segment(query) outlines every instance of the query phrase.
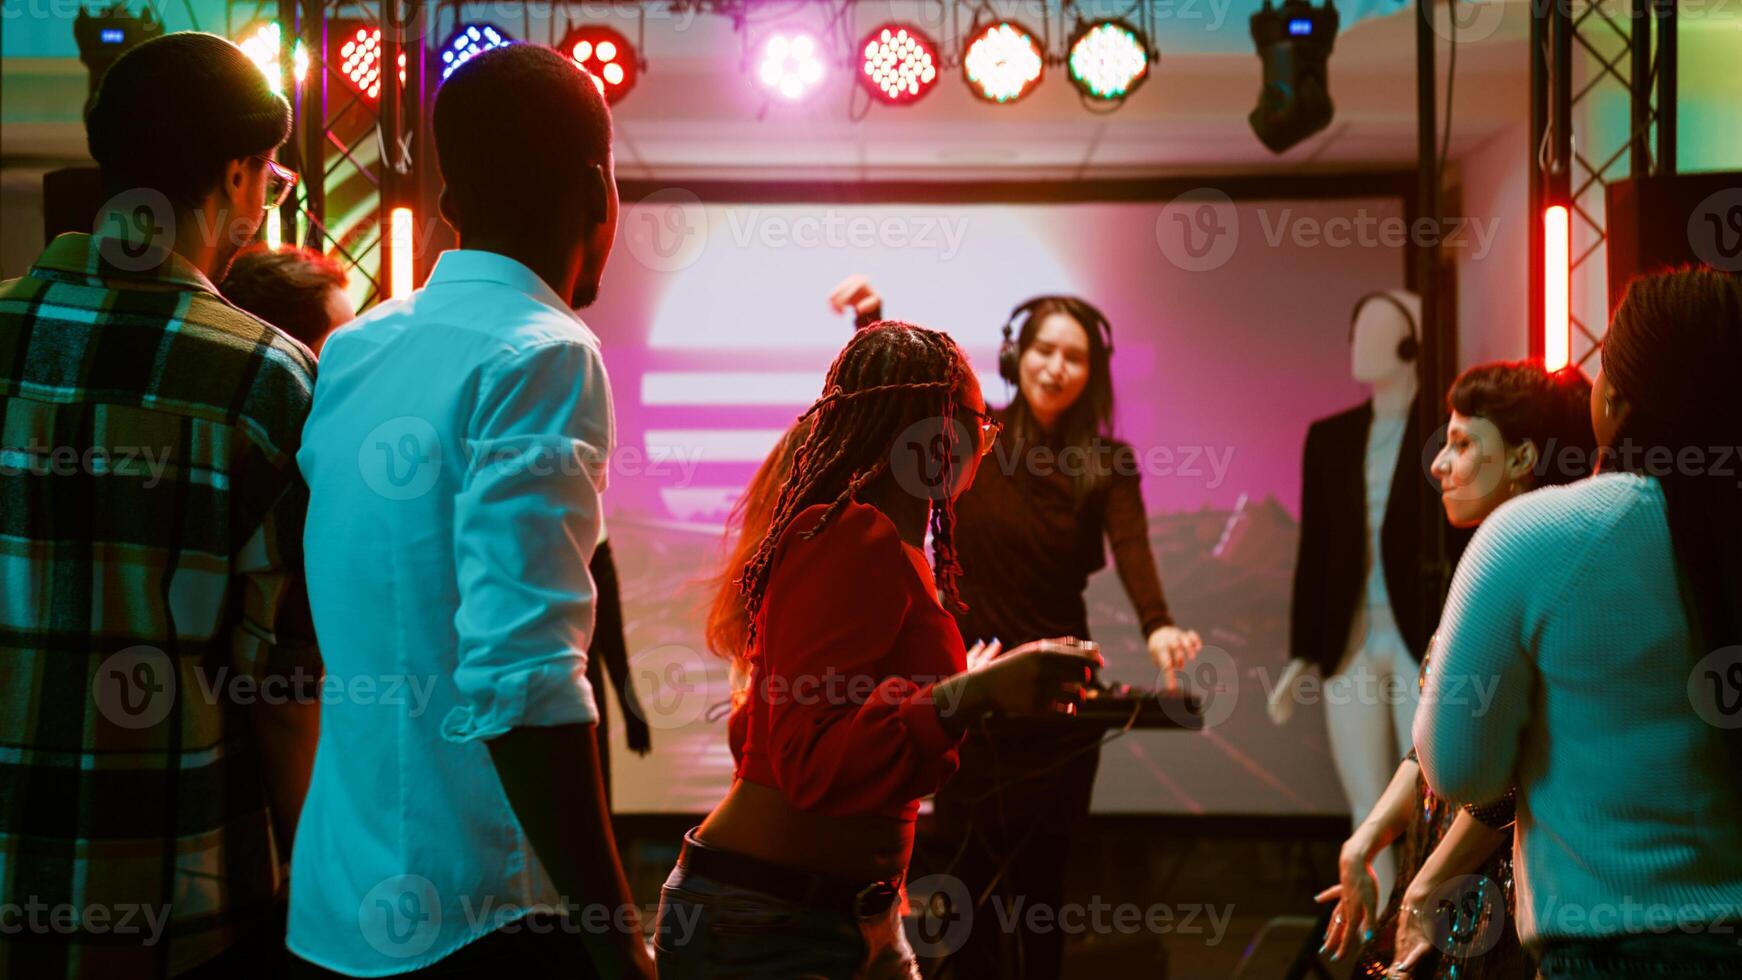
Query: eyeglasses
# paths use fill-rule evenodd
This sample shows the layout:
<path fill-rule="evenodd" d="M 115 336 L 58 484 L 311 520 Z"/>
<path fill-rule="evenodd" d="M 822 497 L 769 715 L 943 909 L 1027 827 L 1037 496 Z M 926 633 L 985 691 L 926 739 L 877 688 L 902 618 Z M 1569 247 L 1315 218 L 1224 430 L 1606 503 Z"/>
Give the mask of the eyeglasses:
<path fill-rule="evenodd" d="M 967 413 L 975 417 L 979 423 L 981 444 L 981 456 L 989 453 L 995 444 L 997 438 L 1003 427 L 1002 423 L 995 417 L 988 413 L 974 408 L 965 404 L 960 404 L 960 408 Z"/>
<path fill-rule="evenodd" d="M 268 172 L 265 198 L 267 211 L 280 207 L 300 180 L 297 173 L 264 156 L 253 157 L 263 162 Z"/>

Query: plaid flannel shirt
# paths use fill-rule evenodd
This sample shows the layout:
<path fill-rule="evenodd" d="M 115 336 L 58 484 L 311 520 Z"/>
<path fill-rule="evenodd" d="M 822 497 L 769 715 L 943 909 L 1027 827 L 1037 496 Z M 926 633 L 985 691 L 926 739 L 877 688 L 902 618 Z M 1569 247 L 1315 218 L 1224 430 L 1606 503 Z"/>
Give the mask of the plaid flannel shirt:
<path fill-rule="evenodd" d="M 218 955 L 265 918 L 283 886 L 280 852 L 249 724 L 248 706 L 317 682 L 320 669 L 303 581 L 301 540 L 308 496 L 294 461 L 312 395 L 314 360 L 305 347 L 222 300 L 206 277 L 173 252 L 149 269 L 115 240 L 70 233 L 54 239 L 27 276 L 0 284 L 0 960 L 0 977 L 144 977 L 173 975 Z"/>

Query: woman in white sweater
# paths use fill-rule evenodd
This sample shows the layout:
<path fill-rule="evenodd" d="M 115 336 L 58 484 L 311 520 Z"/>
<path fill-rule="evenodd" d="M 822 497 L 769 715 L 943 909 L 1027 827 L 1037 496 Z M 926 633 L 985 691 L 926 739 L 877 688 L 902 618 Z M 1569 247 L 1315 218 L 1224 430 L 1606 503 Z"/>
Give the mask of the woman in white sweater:
<path fill-rule="evenodd" d="M 1516 863 L 1518 932 L 1546 978 L 1742 976 L 1742 732 L 1735 678 L 1742 662 L 1742 492 L 1733 447 L 1742 446 L 1742 388 L 1732 376 L 1742 362 L 1742 280 L 1702 268 L 1634 281 L 1610 327 L 1592 400 L 1593 421 L 1605 453 L 1597 477 L 1520 497 L 1497 510 L 1479 530 L 1458 568 L 1439 634 L 1439 652 L 1413 732 L 1422 771 L 1437 794 L 1458 802 L 1484 802 L 1517 785 Z"/>

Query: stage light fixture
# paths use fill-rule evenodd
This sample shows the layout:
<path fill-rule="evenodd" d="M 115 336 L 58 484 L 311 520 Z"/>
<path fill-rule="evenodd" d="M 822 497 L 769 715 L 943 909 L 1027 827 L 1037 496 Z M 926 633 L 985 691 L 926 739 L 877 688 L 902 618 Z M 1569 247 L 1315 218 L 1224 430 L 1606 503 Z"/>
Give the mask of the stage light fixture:
<path fill-rule="evenodd" d="M 494 26 L 486 23 L 460 24 L 444 42 L 441 51 L 441 77 L 444 81 L 462 64 L 484 51 L 514 43 L 513 38 Z"/>
<path fill-rule="evenodd" d="M 780 31 L 773 34 L 764 42 L 758 61 L 757 76 L 763 87 L 789 101 L 797 101 L 814 92 L 825 74 L 822 47 L 812 34 L 801 32 Z"/>
<path fill-rule="evenodd" d="M 163 34 L 163 22 L 148 4 L 137 18 L 129 12 L 125 0 L 117 0 L 112 5 L 93 13 L 80 6 L 74 24 L 74 36 L 81 62 L 88 68 L 89 96 L 94 97 L 102 77 L 113 63 L 126 51 L 138 43 Z"/>
<path fill-rule="evenodd" d="M 1315 9 L 1308 0 L 1286 0 L 1279 9 L 1266 0 L 1262 8 L 1250 18 L 1250 28 L 1263 68 L 1263 84 L 1258 105 L 1249 116 L 1250 125 L 1263 144 L 1278 155 L 1326 127 L 1335 113 L 1328 87 L 1328 59 L 1333 49 L 1340 18 L 1332 0 Z"/>
<path fill-rule="evenodd" d="M 964 75 L 971 91 L 982 100 L 1002 104 L 1012 103 L 1024 97 L 1038 85 L 1043 76 L 1045 59 L 1041 46 L 1033 33 L 1014 21 L 998 21 L 981 28 L 969 37 L 962 60 Z"/>
<path fill-rule="evenodd" d="M 266 77 L 273 91 L 283 94 L 282 68 L 280 63 L 282 36 L 280 25 L 275 21 L 259 22 L 244 31 L 236 43 L 243 51 L 261 70 Z M 292 67 L 294 82 L 299 85 L 306 79 L 309 65 L 307 53 L 299 38 L 292 47 Z"/>
<path fill-rule="evenodd" d="M 1150 56 L 1147 38 L 1141 32 L 1124 21 L 1113 19 L 1082 24 L 1068 47 L 1067 64 L 1070 79 L 1085 96 L 1101 100 L 1114 101 L 1125 98 L 1148 78 Z"/>
<path fill-rule="evenodd" d="M 623 34 L 609 27 L 600 25 L 584 25 L 570 29 L 557 49 L 589 73 L 608 103 L 617 103 L 634 85 L 638 75 L 638 64 L 634 47 Z"/>
<path fill-rule="evenodd" d="M 916 102 L 934 88 L 938 75 L 939 58 L 935 43 L 915 26 L 891 23 L 871 31 L 860 45 L 862 56 L 859 80 L 874 98 L 891 105 L 907 105 Z"/>
<path fill-rule="evenodd" d="M 370 100 L 379 99 L 381 48 L 381 32 L 379 28 L 362 25 L 343 33 L 333 32 L 344 38 L 340 45 L 336 62 L 342 75 L 363 95 Z M 402 50 L 398 56 L 398 75 L 402 86 L 405 80 L 405 54 Z"/>

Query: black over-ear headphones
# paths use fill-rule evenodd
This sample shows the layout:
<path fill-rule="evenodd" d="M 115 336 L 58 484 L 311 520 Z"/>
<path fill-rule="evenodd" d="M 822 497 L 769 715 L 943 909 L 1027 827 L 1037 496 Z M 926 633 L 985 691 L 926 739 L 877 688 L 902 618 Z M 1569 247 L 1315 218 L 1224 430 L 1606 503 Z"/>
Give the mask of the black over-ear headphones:
<path fill-rule="evenodd" d="M 1389 303 L 1402 314 L 1409 328 L 1410 334 L 1399 342 L 1396 352 L 1399 359 L 1405 362 L 1413 362 L 1419 355 L 1419 326 L 1415 314 L 1395 296 L 1386 292 L 1374 292 L 1365 295 L 1357 300 L 1350 315 L 1349 342 L 1352 343 L 1356 323 L 1361 311 L 1369 301 L 1379 300 Z"/>
<path fill-rule="evenodd" d="M 1085 329 L 1096 331 L 1100 334 L 1106 354 L 1110 357 L 1114 350 L 1110 323 L 1097 307 L 1077 297 L 1060 295 L 1044 295 L 1029 299 L 1013 309 L 1002 329 L 1002 341 L 998 353 L 998 367 L 1000 376 L 1011 385 L 1020 384 L 1020 334 L 1038 307 L 1049 302 L 1058 302 L 1069 315 L 1081 322 Z"/>

